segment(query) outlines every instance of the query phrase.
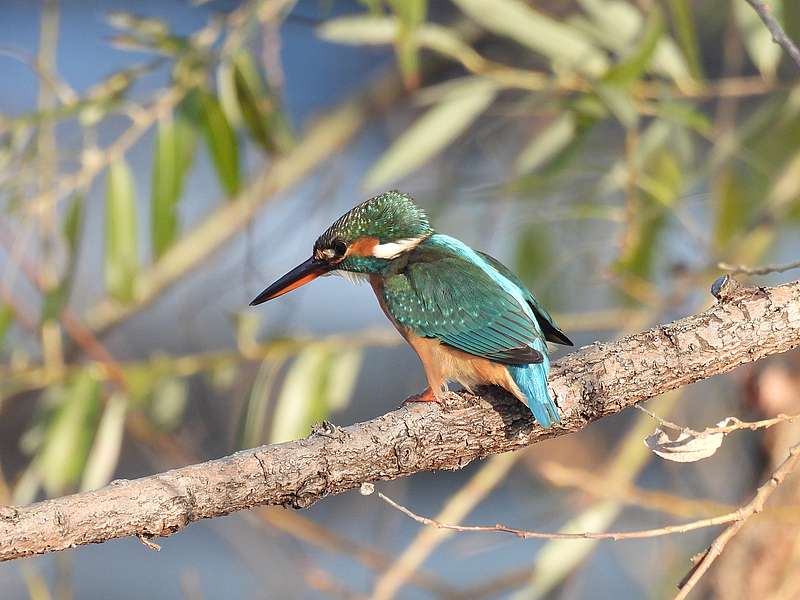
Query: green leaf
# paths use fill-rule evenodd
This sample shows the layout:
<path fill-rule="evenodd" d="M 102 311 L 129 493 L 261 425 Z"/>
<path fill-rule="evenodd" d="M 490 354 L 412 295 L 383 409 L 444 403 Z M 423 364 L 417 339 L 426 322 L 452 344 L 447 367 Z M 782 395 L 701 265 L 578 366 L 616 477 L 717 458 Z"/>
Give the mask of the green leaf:
<path fill-rule="evenodd" d="M 777 68 L 781 58 L 782 49 L 779 45 L 773 42 L 771 34 L 752 7 L 745 2 L 733 2 L 734 17 L 743 38 L 748 55 L 764 77 L 770 80 L 774 79 Z M 780 23 L 784 5 L 782 0 L 771 0 L 769 9 Z"/>
<path fill-rule="evenodd" d="M 105 279 L 108 292 L 119 301 L 131 301 L 134 296 L 136 278 L 139 271 L 139 264 L 136 205 L 134 183 L 129 169 L 123 158 L 111 164 L 108 171 L 105 224 Z"/>
<path fill-rule="evenodd" d="M 635 168 L 641 169 L 651 157 L 667 143 L 674 126 L 664 120 L 653 120 L 644 130 L 640 136 L 637 151 L 634 157 Z M 629 178 L 629 166 L 625 158 L 619 158 L 612 166 L 602 180 L 599 188 L 602 193 L 609 193 L 624 188 Z"/>
<path fill-rule="evenodd" d="M 160 380 L 154 391 L 149 413 L 151 418 L 158 427 L 164 430 L 173 430 L 180 424 L 184 414 L 188 398 L 188 389 L 185 379 L 179 377 L 167 376 Z"/>
<path fill-rule="evenodd" d="M 200 117 L 206 141 L 214 166 L 223 189 L 230 199 L 234 198 L 240 187 L 240 170 L 237 141 L 232 127 L 215 96 L 207 92 L 201 92 L 198 97 L 200 112 Z"/>
<path fill-rule="evenodd" d="M 419 63 L 418 46 L 415 36 L 415 30 L 424 22 L 427 10 L 427 0 L 388 0 L 390 7 L 398 18 L 400 26 L 395 44 L 395 49 L 400 69 L 407 86 L 416 87 L 419 81 Z"/>
<path fill-rule="evenodd" d="M 369 14 L 375 16 L 379 16 L 383 14 L 382 5 L 382 0 L 358 0 L 361 4 L 367 7 Z"/>
<path fill-rule="evenodd" d="M 484 0 L 454 0 L 455 4 L 468 16 L 486 29 L 496 34 L 505 36 L 545 56 L 558 67 L 576 70 L 593 77 L 601 77 L 608 67 L 608 61 L 604 53 L 593 44 L 588 37 L 576 28 L 559 22 L 537 11 L 521 0 L 493 0 L 489 10 Z"/>
<path fill-rule="evenodd" d="M 124 436 L 125 419 L 127 412 L 127 399 L 120 394 L 116 393 L 109 398 L 97 429 L 96 435 L 84 469 L 80 487 L 82 491 L 99 489 L 108 483 L 112 478 L 118 463 Z"/>
<path fill-rule="evenodd" d="M 541 131 L 536 133 L 529 143 L 520 153 L 515 162 L 515 172 L 519 174 L 529 173 L 555 156 L 560 152 L 574 139 L 576 132 L 575 116 L 571 111 L 564 111 L 554 121 Z"/>
<path fill-rule="evenodd" d="M 264 426 L 269 406 L 274 382 L 286 358 L 283 354 L 270 353 L 262 362 L 251 389 L 239 428 L 239 445 L 243 448 L 249 448 L 264 443 Z"/>
<path fill-rule="evenodd" d="M 361 16 L 341 17 L 327 21 L 317 28 L 317 33 L 321 38 L 331 42 L 354 45 L 381 45 L 394 43 L 398 35 L 399 25 L 397 17 L 379 16 Z M 450 58 L 470 64 L 478 65 L 484 61 L 477 52 L 460 38 L 453 30 L 434 23 L 426 22 L 416 28 L 414 34 L 419 46 L 430 49 Z M 448 81 L 437 85 L 448 85 Z"/>
<path fill-rule="evenodd" d="M 663 21 L 660 10 L 655 6 L 649 14 L 639 40 L 634 49 L 619 62 L 611 67 L 604 78 L 605 82 L 622 86 L 627 86 L 639 80 L 645 73 L 649 67 L 663 33 Z"/>
<path fill-rule="evenodd" d="M 152 252 L 155 259 L 159 259 L 174 242 L 178 233 L 178 216 L 177 211 L 185 180 L 193 159 L 196 138 L 194 130 L 188 119 L 178 112 L 173 116 L 160 121 L 156 137 L 153 164 L 151 199 L 151 230 Z"/>
<path fill-rule="evenodd" d="M 641 277 L 646 277 L 650 274 L 656 254 L 657 244 L 667 222 L 667 210 L 661 205 L 645 201 L 640 199 L 633 222 L 629 223 L 623 251 L 617 263 L 617 269 Z"/>
<path fill-rule="evenodd" d="M 744 178 L 738 170 L 730 168 L 724 168 L 714 179 L 714 215 L 713 238 L 715 250 L 721 251 L 734 236 L 741 232 L 751 217 L 753 210 L 753 203 L 746 182 L 742 181 Z"/>
<path fill-rule="evenodd" d="M 581 5 L 597 25 L 597 36 L 602 45 L 619 54 L 627 55 L 644 27 L 644 18 L 639 10 L 633 4 L 616 0 L 580 0 Z M 671 78 L 677 83 L 690 78 L 690 71 L 680 51 L 672 39 L 665 35 L 661 35 L 653 54 L 649 69 L 653 73 Z"/>
<path fill-rule="evenodd" d="M 324 392 L 323 375 L 330 358 L 330 351 L 319 345 L 313 345 L 302 351 L 292 364 L 287 374 L 278 398 L 269 438 L 271 443 L 277 443 L 303 437 L 308 434 L 310 426 L 327 415 L 328 409 Z"/>
<path fill-rule="evenodd" d="M 689 3 L 687 0 L 669 0 L 668 4 L 679 44 L 690 70 L 691 76 L 698 80 L 704 78 L 700 48 Z"/>
<path fill-rule="evenodd" d="M 255 62 L 248 52 L 241 52 L 236 55 L 233 74 L 236 97 L 243 121 L 254 140 L 268 153 L 272 153 L 285 151 L 292 145 L 292 135 L 288 123 L 281 109 L 279 99 L 270 91 Z"/>
<path fill-rule="evenodd" d="M 363 350 L 356 348 L 349 348 L 331 354 L 330 366 L 325 383 L 325 391 L 327 398 L 327 406 L 330 412 L 343 409 L 348 405 L 357 381 L 363 358 Z"/>
<path fill-rule="evenodd" d="M 626 90 L 618 85 L 599 83 L 594 86 L 595 91 L 604 104 L 614 115 L 626 129 L 632 129 L 636 127 L 638 123 L 638 112 L 633 100 Z"/>
<path fill-rule="evenodd" d="M 57 319 L 67 304 L 72 287 L 72 283 L 77 265 L 79 247 L 84 218 L 85 197 L 81 194 L 75 194 L 70 198 L 62 228 L 68 254 L 66 269 L 58 285 L 44 296 L 42 306 L 41 316 L 42 322 Z"/>
<path fill-rule="evenodd" d="M 429 110 L 418 119 L 402 134 L 394 142 L 369 171 L 365 177 L 364 186 L 368 188 L 377 188 L 400 178 L 429 161 L 467 129 L 492 102 L 498 92 L 495 85 L 485 80 L 469 78 L 456 88 L 451 90 L 451 94 Z"/>
<path fill-rule="evenodd" d="M 713 126 L 708 116 L 704 113 L 698 110 L 697 106 L 689 102 L 673 101 L 660 101 L 656 108 L 657 116 L 662 119 L 675 123 L 698 133 L 703 136 L 710 136 L 713 131 Z"/>
<path fill-rule="evenodd" d="M 353 45 L 381 45 L 393 43 L 398 35 L 399 25 L 397 18 L 388 16 L 367 16 L 361 15 L 335 18 L 325 22 L 315 29 L 320 38 L 330 42 Z"/>
<path fill-rule="evenodd" d="M 14 309 L 9 305 L 4 303 L 0 305 L 0 350 L 2 349 L 7 333 L 14 320 Z"/>
<path fill-rule="evenodd" d="M 89 371 L 82 371 L 61 395 L 60 402 L 45 429 L 43 443 L 33 463 L 47 493 L 51 496 L 62 494 L 77 482 L 84 468 L 93 439 L 100 405 L 100 384 Z"/>

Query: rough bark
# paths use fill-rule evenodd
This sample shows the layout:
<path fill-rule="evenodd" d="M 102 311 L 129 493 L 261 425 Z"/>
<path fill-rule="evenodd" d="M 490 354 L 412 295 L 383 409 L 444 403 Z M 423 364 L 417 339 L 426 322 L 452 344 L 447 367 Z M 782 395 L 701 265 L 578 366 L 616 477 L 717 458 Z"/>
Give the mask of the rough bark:
<path fill-rule="evenodd" d="M 497 389 L 480 390 L 480 395 L 451 394 L 443 407 L 433 403 L 409 405 L 372 420 L 343 428 L 319 427 L 307 439 L 246 450 L 227 457 L 131 481 L 117 481 L 100 490 L 50 500 L 25 507 L 0 507 L 0 560 L 8 560 L 131 535 L 150 537 L 170 535 L 195 520 L 210 518 L 264 504 L 303 508 L 330 494 L 337 494 L 372 481 L 394 479 L 424 470 L 461 468 L 475 459 L 524 447 L 545 438 L 576 432 L 597 419 L 664 392 L 733 369 L 739 365 L 800 346 L 800 281 L 772 288 L 741 288 L 727 278 L 723 285 L 715 284 L 716 305 L 704 312 L 607 344 L 594 343 L 555 362 L 550 383 L 563 417 L 562 422 L 546 431 L 534 424 L 526 407 Z"/>

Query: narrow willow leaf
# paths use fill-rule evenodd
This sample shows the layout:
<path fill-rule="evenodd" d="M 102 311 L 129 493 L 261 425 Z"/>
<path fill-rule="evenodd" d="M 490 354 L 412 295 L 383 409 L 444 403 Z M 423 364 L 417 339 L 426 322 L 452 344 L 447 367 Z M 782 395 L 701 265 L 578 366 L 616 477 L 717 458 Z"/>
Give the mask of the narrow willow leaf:
<path fill-rule="evenodd" d="M 66 242 L 66 250 L 68 254 L 66 268 L 57 286 L 46 294 L 43 299 L 41 317 L 42 321 L 57 319 L 68 301 L 77 264 L 79 247 L 84 218 L 85 197 L 81 194 L 76 194 L 70 198 L 62 228 L 62 233 Z"/>
<path fill-rule="evenodd" d="M 641 169 L 644 164 L 661 148 L 668 142 L 673 125 L 663 120 L 655 120 L 648 125 L 640 136 L 637 153 L 634 157 L 634 162 L 637 169 Z M 629 177 L 627 161 L 623 158 L 617 160 L 601 181 L 600 189 L 603 194 L 623 189 Z"/>
<path fill-rule="evenodd" d="M 200 116 L 206 141 L 214 166 L 223 189 L 230 199 L 234 198 L 240 188 L 240 170 L 237 141 L 232 127 L 221 107 L 217 98 L 210 93 L 206 92 L 199 95 L 200 111 Z"/>
<path fill-rule="evenodd" d="M 641 78 L 649 68 L 650 64 L 663 33 L 663 19 L 659 10 L 655 7 L 649 14 L 639 40 L 631 52 L 618 63 L 611 67 L 604 78 L 604 82 L 625 86 L 632 84 Z"/>
<path fill-rule="evenodd" d="M 472 19 L 491 32 L 508 37 L 550 59 L 555 65 L 596 77 L 602 76 L 609 65 L 605 53 L 599 49 L 578 29 L 559 22 L 537 11 L 521 0 L 493 0 L 489 10 L 483 0 L 454 0 L 455 4 Z"/>
<path fill-rule="evenodd" d="M 14 312 L 12 307 L 8 304 L 2 303 L 0 306 L 0 350 L 3 348 L 4 342 L 9 329 L 14 320 Z"/>
<path fill-rule="evenodd" d="M 307 435 L 311 424 L 328 413 L 320 381 L 330 358 L 329 351 L 315 344 L 302 351 L 291 366 L 287 374 L 278 398 L 269 437 L 272 443 L 287 441 Z"/>
<path fill-rule="evenodd" d="M 689 102 L 673 101 L 660 101 L 656 109 L 658 118 L 675 123 L 683 127 L 696 132 L 703 136 L 710 136 L 713 131 L 713 126 L 711 121 L 707 115 L 697 108 L 697 106 Z"/>
<path fill-rule="evenodd" d="M 632 3 L 613 0 L 579 0 L 579 4 L 589 17 L 595 27 L 594 34 L 601 44 L 619 54 L 625 54 L 629 51 L 641 29 L 643 20 L 641 13 Z"/>
<path fill-rule="evenodd" d="M 370 15 L 379 16 L 383 14 L 382 0 L 359 0 L 360 4 L 366 6 Z"/>
<path fill-rule="evenodd" d="M 353 45 L 381 45 L 394 43 L 399 31 L 399 24 L 396 17 L 386 16 L 363 16 L 355 16 L 341 17 L 329 20 L 317 27 L 316 32 L 319 37 L 330 42 Z"/>
<path fill-rule="evenodd" d="M 679 46 L 688 65 L 693 78 L 698 79 L 704 78 L 700 48 L 696 32 L 693 18 L 688 0 L 669 0 L 668 4 L 674 25 Z"/>
<path fill-rule="evenodd" d="M 429 161 L 467 129 L 488 107 L 496 97 L 497 89 L 492 83 L 478 79 L 468 79 L 449 96 L 430 109 L 409 127 L 376 162 L 365 177 L 364 186 L 368 188 L 378 188 L 407 174 Z"/>
<path fill-rule="evenodd" d="M 398 38 L 399 24 L 397 18 L 390 16 L 353 16 L 333 19 L 327 21 L 317 28 L 317 34 L 322 38 L 331 42 L 354 45 L 379 45 L 392 44 Z M 483 60 L 476 51 L 450 29 L 434 23 L 426 22 L 417 27 L 414 34 L 419 45 L 459 61 L 476 64 Z"/>
<path fill-rule="evenodd" d="M 248 448 L 256 446 L 265 442 L 264 435 L 264 429 L 271 398 L 272 389 L 276 378 L 285 361 L 286 356 L 276 353 L 270 353 L 262 362 L 252 386 L 239 429 L 239 447 Z"/>
<path fill-rule="evenodd" d="M 99 406 L 99 383 L 89 372 L 83 371 L 78 375 L 73 383 L 65 389 L 59 405 L 45 429 L 43 444 L 34 460 L 34 464 L 43 484 L 45 491 L 50 495 L 60 495 L 77 482 L 84 468 L 94 435 Z"/>
<path fill-rule="evenodd" d="M 721 251 L 737 234 L 741 232 L 752 215 L 754 206 L 758 206 L 758 201 L 753 198 L 740 170 L 728 167 L 721 170 L 714 179 L 713 193 L 715 199 L 713 203 L 714 210 L 713 238 L 715 250 Z"/>
<path fill-rule="evenodd" d="M 418 46 L 415 36 L 416 29 L 424 22 L 427 10 L 427 0 L 388 0 L 390 7 L 398 18 L 400 25 L 398 35 L 395 42 L 395 49 L 400 69 L 407 86 L 414 88 L 418 86 L 419 80 L 419 61 Z"/>
<path fill-rule="evenodd" d="M 631 3 L 614 0 L 579 0 L 582 6 L 596 24 L 598 39 L 603 46 L 621 55 L 628 55 L 637 38 L 641 34 L 645 19 L 637 7 Z M 679 49 L 672 39 L 665 35 L 661 35 L 653 54 L 649 70 L 655 74 L 669 77 L 678 83 L 691 77 L 689 67 Z"/>
<path fill-rule="evenodd" d="M 779 45 L 773 42 L 770 32 L 764 25 L 760 18 L 750 5 L 745 2 L 733 2 L 734 17 L 745 44 L 749 56 L 764 77 L 768 79 L 774 79 L 777 68 L 781 58 L 782 49 Z M 770 4 L 770 10 L 780 23 L 781 19 L 783 4 L 782 0 L 773 0 Z"/>
<path fill-rule="evenodd" d="M 153 421 L 163 430 L 173 430 L 181 424 L 188 398 L 188 389 L 185 379 L 178 377 L 168 376 L 160 380 L 154 391 L 149 413 Z"/>
<path fill-rule="evenodd" d="M 279 100 L 271 91 L 251 55 L 246 52 L 239 52 L 235 58 L 234 73 L 234 82 L 236 97 L 244 123 L 253 139 L 268 153 L 287 151 L 292 143 L 292 134 L 287 120 L 281 109 Z"/>
<path fill-rule="evenodd" d="M 196 136 L 191 124 L 185 116 L 178 114 L 159 122 L 154 153 L 151 198 L 151 230 L 152 252 L 155 259 L 159 259 L 174 242 L 178 233 L 178 205 L 183 189 L 186 176 L 192 163 Z"/>
<path fill-rule="evenodd" d="M 133 299 L 135 282 L 139 269 L 138 238 L 135 192 L 133 180 L 127 164 L 121 159 L 111 164 L 108 171 L 105 224 L 105 249 L 104 266 L 106 286 L 110 295 L 121 301 L 129 301 Z"/>
<path fill-rule="evenodd" d="M 216 79 L 218 96 L 222 110 L 233 128 L 239 128 L 243 123 L 243 118 L 237 97 L 235 81 L 235 68 L 232 60 L 228 59 L 221 62 L 217 70 L 217 75 Z"/>
<path fill-rule="evenodd" d="M 521 152 L 515 162 L 515 173 L 522 174 L 530 172 L 551 159 L 568 145 L 574 139 L 576 131 L 575 117 L 572 112 L 562 112 L 554 121 L 541 131 L 536 133 L 531 141 Z"/>
<path fill-rule="evenodd" d="M 638 123 L 638 111 L 631 96 L 622 87 L 611 84 L 599 83 L 594 86 L 595 92 L 602 101 L 626 129 L 632 129 L 636 127 Z"/>
<path fill-rule="evenodd" d="M 112 395 L 109 399 L 99 423 L 93 444 L 84 470 L 80 488 L 85 491 L 99 489 L 108 483 L 112 478 L 117 466 L 124 436 L 125 419 L 127 411 L 127 401 L 123 395 L 117 393 Z"/>
<path fill-rule="evenodd" d="M 354 348 L 336 352 L 331 355 L 331 367 L 327 377 L 325 393 L 327 397 L 327 408 L 331 411 L 341 410 L 348 405 L 357 382 L 363 358 L 363 353 L 361 349 Z"/>

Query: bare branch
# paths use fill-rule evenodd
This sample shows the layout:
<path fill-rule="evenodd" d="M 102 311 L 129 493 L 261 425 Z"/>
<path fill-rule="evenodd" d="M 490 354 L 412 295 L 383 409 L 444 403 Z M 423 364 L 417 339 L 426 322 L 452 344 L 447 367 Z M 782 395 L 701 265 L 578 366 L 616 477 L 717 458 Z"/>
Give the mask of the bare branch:
<path fill-rule="evenodd" d="M 718 263 L 718 268 L 722 270 L 727 271 L 733 274 L 764 275 L 775 273 L 780 273 L 795 269 L 800 268 L 800 261 L 791 263 L 772 265 L 768 265 L 761 267 L 751 267 L 744 265 L 734 265 L 723 262 Z"/>
<path fill-rule="evenodd" d="M 771 12 L 768 6 L 761 0 L 745 0 L 756 12 L 770 32 L 772 36 L 773 41 L 782 47 L 789 55 L 796 65 L 800 68 L 800 50 L 786 34 Z"/>
<path fill-rule="evenodd" d="M 724 524 L 731 524 L 715 540 L 681 585 L 675 600 L 684 599 L 733 537 L 750 517 L 762 511 L 767 500 L 773 492 L 794 469 L 800 459 L 800 443 L 791 448 L 786 459 L 757 491 L 751 501 L 736 510 L 720 516 L 699 520 L 679 525 L 674 525 L 651 529 L 622 532 L 583 532 L 575 533 L 531 531 L 511 527 L 501 524 L 491 526 L 459 525 L 447 523 L 419 515 L 379 492 L 378 496 L 389 505 L 420 524 L 435 528 L 459 532 L 504 533 L 525 539 L 613 540 L 637 539 L 658 537 L 682 533 Z"/>
<path fill-rule="evenodd" d="M 727 544 L 738 532 L 752 515 L 761 512 L 767 499 L 782 482 L 795 468 L 800 460 L 800 443 L 791 448 L 788 456 L 772 475 L 757 491 L 751 502 L 740 508 L 741 517 L 735 521 L 718 536 L 702 556 L 698 563 L 694 566 L 682 583 L 674 600 L 684 600 L 716 559 L 722 552 Z"/>
<path fill-rule="evenodd" d="M 598 540 L 620 540 L 650 538 L 689 532 L 699 529 L 730 523 L 742 519 L 741 509 L 727 514 L 683 524 L 650 529 L 621 532 L 579 532 L 575 533 L 559 532 L 547 532 L 519 529 L 498 523 L 492 526 L 462 525 L 447 523 L 419 515 L 379 492 L 378 496 L 389 505 L 422 525 L 459 532 L 498 533 L 510 534 L 522 539 Z"/>
<path fill-rule="evenodd" d="M 481 394 L 449 394 L 443 407 L 433 403 L 413 405 L 331 433 L 318 432 L 303 440 L 246 450 L 227 457 L 132 481 L 119 481 L 97 491 L 59 498 L 24 507 L 0 510 L 0 561 L 128 536 L 156 537 L 172 534 L 193 521 L 215 517 L 261 505 L 280 505 L 303 509 L 326 496 L 359 487 L 363 482 L 395 479 L 425 470 L 462 468 L 472 460 L 525 447 L 543 439 L 578 431 L 593 421 L 654 396 L 730 370 L 739 365 L 800 346 L 800 281 L 776 287 L 750 288 L 727 286 L 718 303 L 705 312 L 606 344 L 595 343 L 554 362 L 550 384 L 563 418 L 561 423 L 545 431 L 532 421 L 529 410 L 515 399 L 494 388 L 481 390 Z"/>

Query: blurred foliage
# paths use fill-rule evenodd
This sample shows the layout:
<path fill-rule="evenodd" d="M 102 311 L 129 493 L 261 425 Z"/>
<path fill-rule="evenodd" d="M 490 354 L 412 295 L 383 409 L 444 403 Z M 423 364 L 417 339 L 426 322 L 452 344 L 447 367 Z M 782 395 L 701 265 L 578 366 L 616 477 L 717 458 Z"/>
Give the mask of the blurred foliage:
<path fill-rule="evenodd" d="M 582 276 L 605 277 L 624 303 L 656 311 L 660 287 L 676 264 L 689 259 L 695 283 L 708 281 L 718 261 L 759 263 L 786 236 L 796 239 L 800 220 L 800 91 L 795 74 L 746 2 L 585 0 L 557 3 L 493 0 L 491 10 L 480 0 L 453 0 L 446 10 L 424 0 L 362 0 L 356 13 L 328 18 L 314 28 L 319 38 L 333 44 L 390 48 L 411 105 L 391 104 L 408 112 L 392 140 L 363 173 L 362 186 L 375 192 L 457 161 L 483 142 L 487 159 L 500 148 L 487 195 L 513 199 L 514 234 L 509 241 L 520 277 L 530 284 L 562 275 L 554 268 L 570 249 L 563 232 L 585 240 L 598 236 L 572 290 L 583 288 Z M 105 350 L 102 332 L 76 330 L 69 310 L 86 313 L 70 302 L 91 207 L 87 207 L 90 189 L 105 188 L 103 266 L 106 301 L 134 314 L 150 302 L 140 294 L 147 269 L 179 270 L 175 249 L 193 230 L 184 225 L 186 190 L 202 151 L 209 157 L 229 220 L 261 172 L 292 151 L 314 156 L 318 139 L 294 129 L 285 109 L 279 75 L 264 57 L 264 42 L 291 9 L 292 2 L 250 0 L 190 34 L 178 34 L 163 20 L 125 13 L 110 14 L 114 46 L 146 58 L 78 93 L 56 76 L 48 78 L 58 102 L 14 117 L 0 116 L 0 199 L 9 230 L 33 222 L 44 277 L 24 275 L 43 296 L 39 315 L 28 315 L 27 302 L 0 297 L 0 374 L 0 400 L 35 392 L 37 401 L 21 445 L 31 460 L 14 488 L 19 500 L 98 487 L 112 478 L 126 433 L 144 439 L 132 420 L 142 417 L 156 434 L 180 431 L 197 390 L 214 390 L 236 400 L 234 445 L 247 446 L 305 436 L 312 425 L 347 407 L 357 382 L 366 347 L 396 342 L 368 334 L 310 340 L 274 336 L 259 342 L 259 317 L 243 312 L 230 327 L 236 347 L 210 352 L 135 357 L 119 362 Z M 78 126 L 82 146 L 58 146 L 58 166 L 78 164 L 49 183 L 41 180 L 44 132 L 68 122 Z M 45 323 L 61 320 L 73 343 L 58 361 L 44 361 Z M 151 144 L 149 205 L 131 173 L 131 149 Z M 798 3 L 773 1 L 770 5 L 792 35 L 800 34 Z M 99 146 L 99 128 L 124 120 L 128 125 L 108 146 Z M 143 100 L 141 83 L 166 76 L 166 84 Z M 189 251 L 210 256 L 214 248 L 197 247 Z M 542 294 L 554 300 L 564 284 Z M 365 120 L 375 111 L 366 111 L 350 118 Z M 607 224 L 611 235 L 595 234 Z M 4 239 L 4 254 L 15 258 Z M 251 155 L 263 160 L 252 168 Z"/>

